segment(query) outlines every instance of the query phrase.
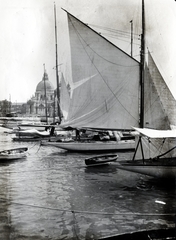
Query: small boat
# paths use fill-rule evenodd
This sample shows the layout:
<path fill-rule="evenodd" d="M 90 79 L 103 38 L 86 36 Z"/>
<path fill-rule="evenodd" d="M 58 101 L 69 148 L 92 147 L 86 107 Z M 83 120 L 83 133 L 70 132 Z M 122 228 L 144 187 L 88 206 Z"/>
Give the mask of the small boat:
<path fill-rule="evenodd" d="M 107 155 L 98 155 L 90 158 L 86 158 L 85 160 L 85 164 L 88 166 L 94 166 L 108 164 L 110 162 L 116 161 L 118 157 L 118 155 L 111 154 L 111 155 L 109 154 Z"/>
<path fill-rule="evenodd" d="M 0 152 L 0 160 L 11 160 L 20 159 L 26 157 L 26 152 L 27 154 L 28 148 L 26 147 L 19 147 L 21 148 L 8 149 L 1 151 Z"/>

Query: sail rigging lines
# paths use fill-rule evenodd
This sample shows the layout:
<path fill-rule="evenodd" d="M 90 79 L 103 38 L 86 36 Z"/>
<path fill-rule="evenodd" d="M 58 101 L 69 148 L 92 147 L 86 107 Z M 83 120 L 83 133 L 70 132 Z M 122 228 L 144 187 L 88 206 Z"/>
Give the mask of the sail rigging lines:
<path fill-rule="evenodd" d="M 104 27 L 92 24 L 88 24 L 88 26 L 90 26 L 104 30 L 109 32 L 109 34 L 108 35 L 113 37 L 113 36 L 117 38 L 121 37 L 122 38 L 126 38 L 130 39 L 131 33 L 129 32 L 116 29 L 113 29 L 108 27 Z M 133 33 L 133 37 L 137 39 L 139 38 L 139 35 L 135 33 Z M 101 34 L 105 35 L 102 33 L 101 33 Z M 139 43 L 138 45 L 140 45 Z"/>
<path fill-rule="evenodd" d="M 96 119 L 102 119 L 103 116 L 106 116 L 106 113 L 110 111 L 114 106 L 117 103 L 114 100 L 116 99 L 111 96 L 111 98 L 107 100 L 104 101 L 101 105 L 96 108 L 95 108 L 89 112 L 85 113 L 85 114 L 78 117 L 76 116 L 79 112 L 78 112 L 73 116 L 72 117 L 69 121 L 70 124 L 74 123 L 74 122 L 79 120 L 79 124 L 84 123 L 86 116 L 86 120 L 90 125 L 90 123 L 94 123 Z M 126 109 L 119 101 L 120 104 L 136 122 L 139 120 L 137 119 L 127 110 Z M 106 111 L 103 111 L 103 109 L 106 109 Z M 125 119 L 124 122 L 125 124 L 125 121 L 128 119 Z M 80 109 L 80 111 L 81 113 L 82 109 Z M 122 128 L 120 129 L 124 129 L 126 128 Z M 85 107 L 84 105 L 83 109 L 84 107 Z"/>
<path fill-rule="evenodd" d="M 92 60 L 90 55 L 86 49 L 87 46 L 92 52 L 105 61 L 117 66 L 126 67 L 132 68 L 138 66 L 138 61 L 134 59 L 135 60 L 137 64 L 135 64 L 131 66 L 126 66 L 118 64 L 115 63 L 106 59 L 100 55 L 93 49 L 90 46 L 84 39 L 76 28 L 70 16 L 73 16 L 69 14 L 68 13 L 68 17 L 71 24 L 80 42 L 80 43 L 86 54 L 91 63 L 94 67 L 101 78 L 111 93 L 112 95 L 117 101 L 124 110 L 136 121 L 138 121 L 137 119 L 133 117 L 132 113 L 130 113 L 130 112 L 119 99 L 118 97 L 111 88 L 97 67 L 94 62 L 94 60 Z M 118 49 L 115 45 L 110 42 L 105 38 L 101 36 L 104 39 Z M 93 28 L 87 27 L 92 31 L 99 35 L 97 32 L 92 29 Z M 124 53 L 130 57 L 127 53 L 124 52 Z M 87 25 L 83 23 L 79 20 L 82 24 Z M 99 110 L 101 107 L 101 106 L 99 106 Z M 81 108 L 79 111 L 81 112 Z M 121 50 L 122 52 L 124 51 L 122 50 Z M 104 106 L 103 104 L 101 105 Z M 85 105 L 85 102 L 84 103 Z"/>
<path fill-rule="evenodd" d="M 126 48 L 124 44 L 123 49 L 124 49 L 126 53 L 129 53 L 129 48 L 130 50 L 132 45 L 133 45 L 135 54 L 134 53 L 133 57 L 138 58 L 140 55 L 140 50 L 141 42 L 140 44 L 141 39 L 140 38 L 140 34 L 134 33 L 134 30 L 133 32 L 125 31 L 117 29 L 113 29 L 108 27 L 104 27 L 93 24 L 86 24 L 91 27 L 101 35 L 104 37 L 111 39 L 112 39 L 115 41 L 121 42 L 122 45 L 122 43 L 125 44 L 129 44 L 126 46 Z M 131 37 L 133 37 L 133 44 L 131 41 Z M 99 30 L 102 30 L 100 33 Z"/>
<path fill-rule="evenodd" d="M 70 21 L 72 24 L 73 28 L 74 28 L 77 35 L 79 39 L 82 39 L 82 41 L 81 40 L 80 42 L 82 45 L 84 49 L 85 49 L 85 48 L 82 43 L 82 42 L 83 41 L 86 45 L 86 47 L 90 47 L 88 48 L 92 50 L 92 52 L 93 52 L 98 56 L 104 60 L 110 63 L 118 66 L 130 68 L 132 67 L 136 67 L 137 65 L 130 66 L 118 64 L 108 60 L 109 59 L 106 59 L 100 55 L 93 49 L 91 48 L 89 44 L 86 43 L 86 42 L 82 37 L 75 27 L 72 21 L 71 22 L 71 18 Z M 93 31 L 94 31 L 91 27 L 90 29 Z M 108 41 L 109 43 L 108 39 L 104 38 Z M 87 54 L 89 58 L 91 57 Z M 97 34 L 99 33 L 95 31 Z M 85 52 L 87 53 L 86 49 Z M 128 55 L 127 52 L 126 54 Z M 92 61 L 91 58 L 90 60 Z M 113 44 L 112 42 L 111 44 Z"/>
<path fill-rule="evenodd" d="M 77 117 L 73 116 L 69 121 L 71 123 L 75 121 L 80 120 L 79 123 L 82 121 L 84 122 L 84 118 L 86 117 L 86 121 L 90 123 L 89 124 L 94 122 L 95 120 L 100 119 L 104 116 L 105 116 L 107 112 L 108 112 L 113 108 L 116 103 L 114 100 L 118 100 L 118 102 L 133 119 L 137 122 L 138 122 L 138 119 L 135 118 L 122 104 L 116 97 L 116 95 L 114 99 L 111 95 L 111 98 L 108 99 L 104 101 L 101 105 L 96 108 L 95 107 L 92 111 L 88 112 L 81 116 Z M 102 111 L 105 107 L 106 111 Z M 125 121 L 128 119 L 125 119 L 124 122 L 125 124 Z M 80 109 L 80 111 L 81 113 L 82 109 Z M 75 113 L 78 114 L 79 112 Z M 83 108 L 85 107 L 84 105 Z M 83 120 L 81 120 L 82 118 Z"/>
<path fill-rule="evenodd" d="M 110 129 L 130 129 L 132 125 L 134 126 L 138 125 L 138 103 L 137 105 L 139 94 L 138 90 L 139 82 L 139 61 L 133 58 L 123 50 L 101 35 L 71 14 L 66 11 L 67 15 L 69 35 L 70 39 L 70 49 L 72 82 L 76 83 L 85 79 L 89 79 L 73 92 L 71 103 L 69 107 L 68 116 L 67 120 L 64 125 L 75 127 L 82 127 Z M 127 68 L 120 65 L 128 66 Z M 93 80 L 92 76 L 95 76 Z"/>

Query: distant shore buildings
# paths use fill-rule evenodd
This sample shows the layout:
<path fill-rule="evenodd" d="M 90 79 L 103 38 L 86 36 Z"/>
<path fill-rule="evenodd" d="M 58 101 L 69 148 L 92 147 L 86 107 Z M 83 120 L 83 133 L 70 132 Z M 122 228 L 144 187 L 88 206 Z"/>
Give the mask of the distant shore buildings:
<path fill-rule="evenodd" d="M 34 94 L 27 102 L 28 103 L 10 103 L 12 102 L 6 100 L 0 101 L 0 116 L 3 117 L 7 116 L 5 117 L 20 116 L 36 116 L 46 119 L 46 113 L 48 118 L 54 118 L 57 111 L 56 106 L 57 108 L 56 99 L 56 91 L 54 88 L 53 84 L 49 81 L 48 75 L 45 70 L 41 81 L 37 84 L 35 93 Z"/>
<path fill-rule="evenodd" d="M 30 115 L 34 115 L 44 117 L 46 116 L 46 112 L 48 117 L 52 117 L 54 116 L 55 108 L 55 90 L 52 84 L 49 80 L 48 75 L 45 70 L 42 80 L 37 84 L 35 94 L 27 103 L 26 110 L 26 114 Z"/>

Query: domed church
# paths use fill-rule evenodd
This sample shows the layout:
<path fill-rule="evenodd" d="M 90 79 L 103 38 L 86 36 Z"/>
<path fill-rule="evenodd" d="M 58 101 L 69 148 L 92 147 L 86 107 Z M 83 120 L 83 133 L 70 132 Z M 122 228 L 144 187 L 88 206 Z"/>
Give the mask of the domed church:
<path fill-rule="evenodd" d="M 28 114 L 33 115 L 41 116 L 42 117 L 46 117 L 46 105 L 47 107 L 47 116 L 49 117 L 53 117 L 54 113 L 55 99 L 54 91 L 55 92 L 54 88 L 51 82 L 49 80 L 48 75 L 45 70 L 43 76 L 42 80 L 37 85 L 35 93 L 35 96 L 34 96 L 29 100 L 27 104 L 28 106 Z M 45 100 L 45 96 L 46 94 L 46 98 Z"/>

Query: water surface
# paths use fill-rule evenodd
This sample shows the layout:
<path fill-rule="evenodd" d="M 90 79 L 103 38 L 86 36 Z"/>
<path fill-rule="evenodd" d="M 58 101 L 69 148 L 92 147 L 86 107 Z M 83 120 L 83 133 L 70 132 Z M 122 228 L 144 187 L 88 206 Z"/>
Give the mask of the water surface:
<path fill-rule="evenodd" d="M 4 129 L 0 127 L 0 149 L 9 148 L 19 146 L 26 146 L 30 149 L 26 159 L 4 162 L 0 162 L 0 239 L 4 240 L 15 239 L 21 240 L 28 239 L 40 240 L 43 239 L 96 239 L 117 234 L 139 230 L 170 227 L 174 226 L 176 206 L 175 195 L 175 180 L 169 181 L 162 181 L 137 174 L 119 170 L 112 164 L 105 167 L 93 168 L 87 168 L 83 160 L 89 155 L 66 152 L 53 147 L 40 146 L 39 142 L 25 143 L 13 142 L 10 135 L 4 133 Z M 128 159 L 131 153 L 118 153 L 120 159 Z"/>

